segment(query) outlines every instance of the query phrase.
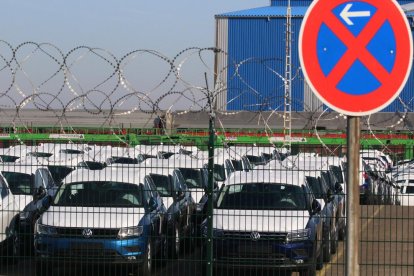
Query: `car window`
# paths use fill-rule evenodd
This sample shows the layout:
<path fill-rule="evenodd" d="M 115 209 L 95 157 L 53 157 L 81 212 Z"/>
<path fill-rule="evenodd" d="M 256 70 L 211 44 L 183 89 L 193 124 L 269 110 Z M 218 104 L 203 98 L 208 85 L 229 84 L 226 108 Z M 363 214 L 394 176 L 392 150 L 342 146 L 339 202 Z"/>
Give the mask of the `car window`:
<path fill-rule="evenodd" d="M 414 186 L 407 186 L 406 189 L 405 193 L 408 194 L 414 194 Z"/>
<path fill-rule="evenodd" d="M 214 163 L 213 175 L 215 180 L 218 181 L 225 181 L 226 179 L 225 173 L 225 169 L 223 165 L 215 164 Z"/>
<path fill-rule="evenodd" d="M 229 209 L 262 210 L 306 210 L 306 197 L 301 187 L 293 185 L 288 185 L 277 183 L 248 183 L 242 184 L 228 185 L 224 187 L 219 196 L 217 203 L 217 208 L 222 209 Z"/>
<path fill-rule="evenodd" d="M 66 184 L 60 187 L 54 200 L 54 204 L 58 206 L 82 206 L 105 207 L 142 207 L 142 195 L 138 185 L 120 182 L 102 181 L 89 181 L 91 182 L 74 183 Z"/>
<path fill-rule="evenodd" d="M 338 166 L 330 166 L 330 168 L 335 177 L 338 182 L 342 184 L 343 183 L 344 183 L 343 177 L 342 175 L 342 171 L 340 167 Z"/>
<path fill-rule="evenodd" d="M 32 176 L 33 175 L 29 174 L 14 172 L 2 171 L 2 173 L 6 180 L 9 185 L 10 190 L 12 194 L 17 195 L 32 195 L 32 188 L 33 190 L 32 181 Z"/>
<path fill-rule="evenodd" d="M 172 195 L 172 193 L 170 185 L 170 181 L 168 176 L 158 174 L 154 174 L 150 173 L 150 175 L 149 175 L 152 179 L 156 187 L 157 192 L 158 192 L 161 197 L 171 197 Z"/>
<path fill-rule="evenodd" d="M 197 169 L 187 168 L 179 168 L 180 171 L 184 178 L 186 184 L 189 189 L 199 188 L 203 188 L 202 180 L 201 171 Z"/>
<path fill-rule="evenodd" d="M 0 194 L 1 198 L 5 198 L 9 193 L 8 189 L 5 182 L 4 181 L 2 177 L 0 177 Z"/>

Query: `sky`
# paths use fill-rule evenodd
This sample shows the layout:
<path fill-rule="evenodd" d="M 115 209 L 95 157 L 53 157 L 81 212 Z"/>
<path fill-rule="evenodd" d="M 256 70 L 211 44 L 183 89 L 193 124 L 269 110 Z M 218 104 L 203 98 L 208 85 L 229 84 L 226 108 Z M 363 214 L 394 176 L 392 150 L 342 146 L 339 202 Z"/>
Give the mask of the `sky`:
<path fill-rule="evenodd" d="M 214 15 L 229 12 L 271 5 L 269 0 L 188 0 L 166 1 L 142 0 L 1 0 L 0 39 L 15 48 L 24 42 L 49 43 L 55 46 L 65 55 L 78 46 L 85 46 L 104 49 L 97 53 L 111 61 L 110 55 L 104 51 L 112 53 L 118 60 L 131 51 L 142 49 L 154 50 L 171 59 L 181 51 L 189 47 L 213 47 L 215 43 L 215 22 Z M 21 66 L 16 75 L 14 89 L 8 90 L 13 78 L 10 70 L 0 70 L 0 91 L 7 91 L 10 98 L 3 95 L 0 101 L 0 107 L 13 107 L 34 91 L 44 91 L 54 95 L 60 93 L 59 98 L 64 104 L 57 104 L 53 96 L 46 95 L 41 101 L 45 107 L 49 100 L 54 101 L 53 106 L 60 109 L 75 96 L 93 90 L 91 94 L 101 108 L 107 108 L 128 91 L 116 91 L 108 102 L 103 94 L 108 94 L 114 86 L 114 77 L 103 85 L 99 84 L 112 73 L 112 69 L 104 60 L 96 55 L 86 55 L 80 50 L 75 51 L 66 62 L 71 65 L 71 87 L 65 86 L 67 91 L 59 92 L 63 78 L 63 72 L 53 75 L 59 68 L 59 64 L 50 58 L 47 54 L 63 61 L 62 54 L 50 46 L 45 46 L 46 52 L 34 51 L 34 47 L 26 44 L 17 51 L 17 58 Z M 147 54 L 140 57 L 131 56 L 123 72 L 132 90 L 152 94 L 155 99 L 168 90 L 174 80 L 168 80 L 163 86 L 157 86 L 168 73 L 169 66 L 159 58 Z M 195 86 L 205 86 L 205 68 L 199 65 L 202 63 L 194 58 L 187 61 L 181 72 L 183 79 Z M 12 55 L 5 43 L 0 43 L 0 69 Z M 208 61 L 210 67 L 214 59 L 210 56 Z M 181 102 L 180 108 L 185 107 L 186 103 Z M 139 104 L 129 102 L 132 107 Z M 209 75 L 209 82 L 215 78 Z M 94 108 L 92 101 L 89 105 Z"/>
<path fill-rule="evenodd" d="M 150 49 L 157 50 L 165 54 L 174 54 L 184 48 L 193 46 L 202 47 L 213 47 L 215 27 L 214 15 L 226 12 L 270 5 L 270 0 L 186 0 L 168 1 L 138 0 L 1 0 L 1 6 L 2 12 L 0 34 L 0 38 L 14 45 L 28 41 L 52 43 L 62 50 L 68 50 L 80 45 L 104 48 L 118 55 L 136 49 Z"/>

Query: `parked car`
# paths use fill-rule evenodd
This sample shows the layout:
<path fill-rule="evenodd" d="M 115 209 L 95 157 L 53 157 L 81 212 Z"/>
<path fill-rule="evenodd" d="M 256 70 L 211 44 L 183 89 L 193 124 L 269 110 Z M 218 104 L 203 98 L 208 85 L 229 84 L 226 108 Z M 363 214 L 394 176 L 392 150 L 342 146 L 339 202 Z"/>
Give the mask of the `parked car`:
<path fill-rule="evenodd" d="M 18 217 L 19 211 L 15 197 L 11 192 L 8 186 L 7 182 L 4 177 L 0 171 L 0 250 L 1 256 L 13 256 L 13 252 L 15 249 L 13 245 L 14 240 L 16 236 L 16 232 L 18 224 Z"/>
<path fill-rule="evenodd" d="M 304 173 L 295 171 L 277 171 L 264 173 L 260 171 L 247 172 L 244 178 L 230 178 L 222 187 L 216 200 L 213 218 L 213 249 L 214 267 L 238 267 L 265 268 L 292 271 L 299 271 L 301 275 L 315 275 L 315 270 L 323 267 L 323 259 L 321 207 L 319 203 L 314 197 L 306 182 Z M 203 234 L 207 235 L 207 225 L 203 225 Z"/>
<path fill-rule="evenodd" d="M 184 253 L 185 249 L 191 249 L 195 231 L 195 220 L 196 204 L 186 183 L 179 169 L 175 169 L 167 167 L 157 166 L 140 169 L 146 175 L 145 182 L 150 189 L 159 193 L 166 208 L 167 226 L 166 225 L 167 235 L 168 253 L 170 258 L 176 258 Z M 160 162 L 169 161 L 160 159 Z"/>
<path fill-rule="evenodd" d="M 53 275 L 53 267 L 67 262 L 92 263 L 107 263 L 129 265 L 138 269 L 145 275 L 149 275 L 154 267 L 154 261 L 162 259 L 165 238 L 162 219 L 166 211 L 158 194 L 145 184 L 140 184 L 141 177 L 136 170 L 123 170 L 108 167 L 102 170 L 76 170 L 67 176 L 58 190 L 49 207 L 40 217 L 35 224 L 34 239 L 36 270 L 36 275 Z"/>

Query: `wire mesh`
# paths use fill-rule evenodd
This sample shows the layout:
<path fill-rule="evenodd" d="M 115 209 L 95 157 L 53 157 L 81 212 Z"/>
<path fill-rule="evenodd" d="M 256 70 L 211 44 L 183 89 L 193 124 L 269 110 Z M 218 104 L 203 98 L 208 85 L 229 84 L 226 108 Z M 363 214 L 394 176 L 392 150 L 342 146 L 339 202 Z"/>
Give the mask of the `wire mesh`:
<path fill-rule="evenodd" d="M 15 47 L 3 41 L 0 76 L 9 80 L 1 82 L 0 107 L 1 134 L 0 219 L 1 275 L 206 275 L 210 266 L 215 275 L 345 275 L 345 262 L 347 169 L 344 124 L 346 117 L 331 111 L 315 111 L 305 106 L 303 112 L 292 112 L 292 137 L 284 137 L 282 104 L 256 111 L 228 112 L 218 99 L 229 90 L 222 72 L 214 72 L 212 61 L 215 56 L 227 57 L 237 79 L 244 65 L 264 66 L 279 79 L 282 75 L 269 65 L 269 59 L 250 58 L 243 61 L 232 61 L 225 52 L 215 48 L 187 48 L 171 59 L 153 50 L 136 50 L 118 58 L 106 50 L 82 46 L 65 53 L 51 44 L 24 43 Z M 361 226 L 359 243 L 361 275 L 413 275 L 412 197 L 411 169 L 413 154 L 410 102 L 404 103 L 404 110 L 364 117 L 359 178 Z M 203 65 L 196 81 L 190 81 L 192 61 Z M 268 99 L 261 99 L 260 92 L 248 87 L 237 95 L 251 94 L 268 106 Z M 164 65 L 164 71 L 153 74 L 144 59 Z M 40 60 L 50 72 L 39 76 L 34 64 Z M 101 69 L 89 80 L 93 65 Z M 299 69 L 294 81 L 303 81 Z M 303 99 L 291 99 L 295 102 L 303 104 Z M 209 218 L 212 223 L 211 233 L 208 227 Z"/>

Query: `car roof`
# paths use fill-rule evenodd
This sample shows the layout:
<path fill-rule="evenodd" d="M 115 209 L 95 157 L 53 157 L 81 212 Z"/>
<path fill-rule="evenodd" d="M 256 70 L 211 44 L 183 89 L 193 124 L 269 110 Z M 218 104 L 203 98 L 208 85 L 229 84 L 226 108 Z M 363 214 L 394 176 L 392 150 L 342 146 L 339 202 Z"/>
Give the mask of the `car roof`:
<path fill-rule="evenodd" d="M 288 184 L 300 186 L 304 184 L 306 176 L 306 172 L 302 171 L 294 170 L 253 170 L 248 172 L 235 172 L 233 176 L 226 180 L 225 185 L 239 184 L 256 183 L 275 183 Z"/>
<path fill-rule="evenodd" d="M 184 157 L 183 158 L 171 159 L 156 159 L 152 158 L 145 160 L 143 164 L 142 163 L 141 168 L 145 167 L 162 168 L 177 168 L 181 167 L 196 168 L 202 168 L 204 163 L 203 161 L 194 158 Z"/>
<path fill-rule="evenodd" d="M 103 181 L 110 181 L 137 184 L 141 184 L 144 177 L 143 172 L 137 169 L 130 169 L 122 168 L 124 169 L 117 168 L 107 167 L 101 170 L 96 170 L 78 169 L 73 171 L 66 176 L 63 180 L 64 184 L 76 182 Z"/>
<path fill-rule="evenodd" d="M 45 166 L 30 164 L 24 165 L 26 164 L 12 163 L 1 163 L 0 166 L 0 170 L 3 172 L 14 172 L 26 174 L 34 174 L 37 169 L 42 168 L 46 168 L 47 170 L 47 167 Z"/>

